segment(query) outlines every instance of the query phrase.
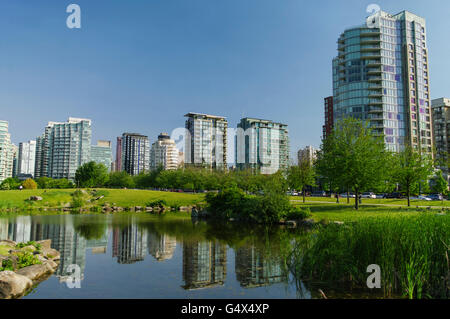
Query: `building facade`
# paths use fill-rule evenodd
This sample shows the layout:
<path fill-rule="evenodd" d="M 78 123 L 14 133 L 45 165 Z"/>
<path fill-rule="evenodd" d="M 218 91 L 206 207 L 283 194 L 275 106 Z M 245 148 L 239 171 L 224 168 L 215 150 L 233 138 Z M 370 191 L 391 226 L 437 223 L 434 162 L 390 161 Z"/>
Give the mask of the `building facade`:
<path fill-rule="evenodd" d="M 298 158 L 298 162 L 299 164 L 304 161 L 308 161 L 312 166 L 317 157 L 317 150 L 312 146 L 307 146 L 304 148 L 299 150 L 297 154 Z"/>
<path fill-rule="evenodd" d="M 17 174 L 20 175 L 22 174 L 34 176 L 35 171 L 36 151 L 36 140 L 31 140 L 27 142 L 19 143 L 18 156 L 18 163 Z"/>
<path fill-rule="evenodd" d="M 324 100 L 324 117 L 325 119 L 323 129 L 322 138 L 324 139 L 328 137 L 331 133 L 333 129 L 333 96 L 329 96 L 331 97 L 326 97 Z"/>
<path fill-rule="evenodd" d="M 406 11 L 393 15 L 380 11 L 364 25 L 345 30 L 338 39 L 338 56 L 333 59 L 333 96 L 334 122 L 346 117 L 352 117 L 367 121 L 369 126 L 373 129 L 375 135 L 384 135 L 384 141 L 387 149 L 393 151 L 399 151 L 407 145 L 426 153 L 432 153 L 433 146 L 429 74 L 429 65 L 425 19 Z"/>
<path fill-rule="evenodd" d="M 158 140 L 153 143 L 150 152 L 150 169 L 155 170 L 160 167 L 165 170 L 173 170 L 178 168 L 179 162 L 179 152 L 174 141 L 170 137 L 167 133 L 162 133 L 158 136 Z"/>
<path fill-rule="evenodd" d="M 96 145 L 92 145 L 91 148 L 91 161 L 105 165 L 108 169 L 109 170 L 111 170 L 112 158 L 112 154 L 111 141 L 105 141 L 99 140 Z"/>
<path fill-rule="evenodd" d="M 116 154 L 115 167 L 115 171 L 121 171 L 122 169 L 122 137 L 117 137 L 116 148 Z"/>
<path fill-rule="evenodd" d="M 259 172 L 263 174 L 271 174 L 275 173 L 279 170 L 286 170 L 289 165 L 289 142 L 287 125 L 266 120 L 251 118 L 243 118 L 237 126 L 236 139 L 235 161 L 237 169 L 251 169 Z"/>
<path fill-rule="evenodd" d="M 125 171 L 131 175 L 138 175 L 141 173 L 149 171 L 150 167 L 150 152 L 149 141 L 148 137 L 140 134 L 134 133 L 123 133 L 121 140 L 121 171 Z"/>
<path fill-rule="evenodd" d="M 186 131 L 184 155 L 185 155 L 184 165 L 214 169 L 227 169 L 227 132 L 228 124 L 225 117 L 195 113 L 189 113 L 184 116 L 187 117 L 185 125 Z"/>
<path fill-rule="evenodd" d="M 67 178 L 65 179 L 74 180 L 76 170 L 82 165 L 90 161 L 91 155 L 91 138 L 92 134 L 91 123 L 90 119 L 69 118 L 67 122 L 49 122 L 42 135 L 36 139 L 36 149 L 35 176 L 37 178 L 45 176 L 56 179 Z"/>
<path fill-rule="evenodd" d="M 450 99 L 446 98 L 440 98 L 432 101 L 433 121 L 434 138 L 434 142 L 436 154 L 436 160 L 438 168 L 442 170 L 445 178 L 449 181 L 449 177 L 450 173 L 449 165 L 450 139 Z"/>
<path fill-rule="evenodd" d="M 9 123 L 6 121 L 0 121 L 0 183 L 4 181 L 4 180 L 13 176 L 14 156 L 14 146 L 11 142 L 11 137 L 9 131 Z"/>

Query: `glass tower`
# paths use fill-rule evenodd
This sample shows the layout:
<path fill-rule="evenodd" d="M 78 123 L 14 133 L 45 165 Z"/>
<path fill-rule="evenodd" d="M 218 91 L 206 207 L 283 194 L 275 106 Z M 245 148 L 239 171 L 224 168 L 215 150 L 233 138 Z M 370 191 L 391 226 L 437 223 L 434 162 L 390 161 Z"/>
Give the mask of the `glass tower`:
<path fill-rule="evenodd" d="M 381 11 L 370 17 L 365 25 L 347 29 L 340 36 L 338 40 L 338 56 L 333 59 L 333 108 L 334 122 L 346 117 L 352 117 L 364 120 L 374 131 L 375 135 L 384 136 L 386 148 L 392 151 L 399 151 L 407 145 L 427 153 L 432 153 L 432 124 L 430 106 L 428 55 L 425 19 L 406 11 L 393 15 Z"/>

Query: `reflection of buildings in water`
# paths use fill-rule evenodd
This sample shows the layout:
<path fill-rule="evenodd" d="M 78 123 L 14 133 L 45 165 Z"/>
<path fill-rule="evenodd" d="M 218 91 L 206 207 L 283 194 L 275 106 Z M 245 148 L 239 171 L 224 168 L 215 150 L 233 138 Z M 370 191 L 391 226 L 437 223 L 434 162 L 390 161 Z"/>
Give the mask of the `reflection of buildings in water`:
<path fill-rule="evenodd" d="M 139 227 L 134 223 L 130 223 L 130 224 L 119 229 L 119 228 L 114 229 L 113 234 L 113 257 L 117 257 L 117 262 L 121 264 L 128 264 L 144 260 L 145 255 L 147 250 L 147 234 L 146 230 Z"/>
<path fill-rule="evenodd" d="M 149 232 L 148 235 L 148 250 L 151 255 L 158 261 L 162 261 L 164 260 L 171 259 L 176 248 L 176 238 L 172 237 L 165 234 L 160 234 Z"/>
<path fill-rule="evenodd" d="M 186 243 L 183 243 L 183 279 L 186 284 L 182 287 L 185 289 L 192 289 L 205 288 L 224 284 L 226 277 L 227 246 L 219 243 L 219 242 L 190 242 Z"/>
<path fill-rule="evenodd" d="M 248 288 L 269 285 L 282 282 L 287 279 L 287 275 L 283 274 L 280 261 L 279 256 L 264 256 L 263 251 L 253 246 L 246 246 L 246 247 L 237 248 L 235 256 L 235 269 L 236 277 L 242 287 L 246 287 Z"/>
<path fill-rule="evenodd" d="M 107 229 L 100 239 L 93 239 L 87 240 L 86 244 L 86 248 L 91 250 L 93 254 L 105 254 L 107 250 L 108 238 L 108 231 Z"/>
<path fill-rule="evenodd" d="M 31 229 L 32 227 L 31 216 L 17 216 L 14 220 L 14 222 L 10 222 L 8 229 L 8 238 L 16 242 L 26 242 L 30 241 L 31 237 Z"/>
<path fill-rule="evenodd" d="M 0 218 L 0 240 L 9 239 L 8 232 L 9 226 L 8 219 L 4 218 Z"/>

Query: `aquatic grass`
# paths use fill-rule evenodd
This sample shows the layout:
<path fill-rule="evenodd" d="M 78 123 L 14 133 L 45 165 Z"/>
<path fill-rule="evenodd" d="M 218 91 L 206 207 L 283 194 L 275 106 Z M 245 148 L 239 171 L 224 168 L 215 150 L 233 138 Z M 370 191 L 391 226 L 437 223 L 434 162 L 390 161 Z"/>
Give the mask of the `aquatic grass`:
<path fill-rule="evenodd" d="M 359 287 L 365 287 L 368 274 L 366 270 L 368 265 L 375 264 L 380 266 L 382 274 L 381 278 L 383 291 L 385 295 L 401 294 L 413 298 L 433 297 L 438 298 L 447 298 L 449 294 L 449 288 L 448 243 L 450 243 L 450 216 L 431 213 L 421 213 L 416 216 L 385 217 L 366 218 L 342 225 L 332 224 L 320 226 L 308 236 L 307 240 L 299 241 L 294 252 L 293 264 L 291 268 L 297 277 L 305 280 L 326 282 L 331 285 L 347 283 Z"/>

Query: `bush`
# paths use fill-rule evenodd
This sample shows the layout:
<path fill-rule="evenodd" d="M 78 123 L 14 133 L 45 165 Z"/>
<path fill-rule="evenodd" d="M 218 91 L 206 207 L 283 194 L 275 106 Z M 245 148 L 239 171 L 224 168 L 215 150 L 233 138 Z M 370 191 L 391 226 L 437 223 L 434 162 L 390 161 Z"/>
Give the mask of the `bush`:
<path fill-rule="evenodd" d="M 309 207 L 302 209 L 298 207 L 292 207 L 290 211 L 286 214 L 285 218 L 288 220 L 303 220 L 308 218 L 312 216 L 310 211 Z"/>
<path fill-rule="evenodd" d="M 76 190 L 75 192 L 71 194 L 72 198 L 71 207 L 74 208 L 82 208 L 87 202 L 86 193 L 81 190 Z"/>
<path fill-rule="evenodd" d="M 24 189 L 28 189 L 32 190 L 33 189 L 37 189 L 38 185 L 37 184 L 34 180 L 29 178 L 30 179 L 25 180 L 22 185 Z"/>
<path fill-rule="evenodd" d="M 153 207 L 151 208 L 155 207 L 164 208 L 162 207 L 167 206 L 167 202 L 164 200 L 158 200 L 154 201 L 146 203 L 146 207 Z"/>

